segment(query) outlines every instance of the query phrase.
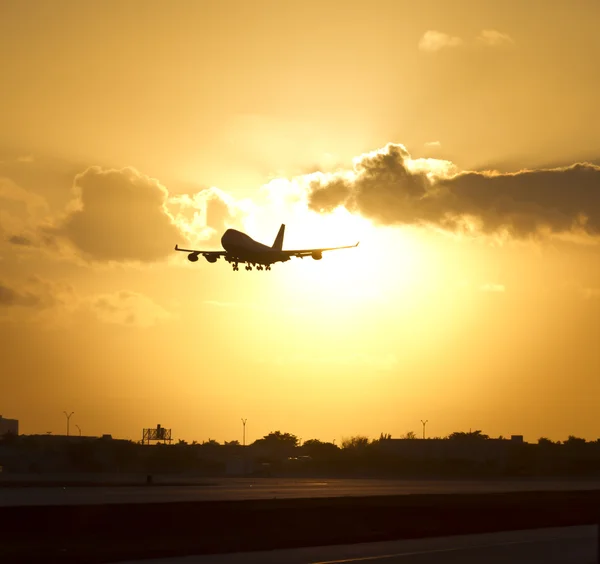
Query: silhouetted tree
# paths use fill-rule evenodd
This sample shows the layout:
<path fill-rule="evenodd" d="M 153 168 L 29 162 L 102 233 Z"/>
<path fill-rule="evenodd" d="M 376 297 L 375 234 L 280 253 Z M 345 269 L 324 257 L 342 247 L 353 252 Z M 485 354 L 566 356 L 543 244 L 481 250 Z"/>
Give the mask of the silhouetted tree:
<path fill-rule="evenodd" d="M 346 450 L 348 449 L 357 450 L 364 449 L 369 445 L 369 441 L 368 437 L 358 435 L 356 436 L 342 439 L 342 448 Z"/>
<path fill-rule="evenodd" d="M 303 454 L 309 456 L 314 459 L 326 459 L 334 456 L 341 450 L 335 444 L 321 441 L 317 439 L 311 439 L 304 442 L 301 448 Z"/>
<path fill-rule="evenodd" d="M 272 432 L 260 439 L 256 440 L 253 444 L 270 445 L 284 445 L 290 447 L 294 447 L 298 446 L 299 439 L 295 435 L 288 433 L 282 433 L 279 431 L 275 431 L 277 432 Z"/>
<path fill-rule="evenodd" d="M 546 447 L 554 445 L 556 445 L 556 443 L 545 437 L 540 437 L 538 440 L 538 445 L 543 446 L 541 447 Z"/>
<path fill-rule="evenodd" d="M 400 438 L 405 439 L 417 439 L 417 437 L 416 433 L 412 431 L 408 431 L 408 432 Z"/>
<path fill-rule="evenodd" d="M 216 447 L 221 446 L 219 442 L 213 439 L 209 439 L 208 441 L 202 443 L 203 447 L 204 446 Z"/>
<path fill-rule="evenodd" d="M 257 440 L 251 445 L 254 450 L 258 449 L 258 452 L 262 453 L 261 461 L 265 462 L 271 462 L 283 459 L 292 456 L 299 442 L 298 438 L 294 435 L 289 433 L 283 433 L 278 431 L 269 433 L 262 438 Z"/>
<path fill-rule="evenodd" d="M 231 441 L 225 441 L 224 444 L 226 446 L 240 446 L 240 444 L 238 440 L 233 440 Z"/>
<path fill-rule="evenodd" d="M 381 433 L 379 439 L 379 441 L 386 440 L 390 440 L 392 437 L 392 435 L 388 433 L 387 434 L 383 433 Z"/>
<path fill-rule="evenodd" d="M 569 435 L 567 440 L 563 442 L 565 445 L 572 446 L 579 446 L 584 445 L 586 444 L 586 440 L 572 435 Z"/>

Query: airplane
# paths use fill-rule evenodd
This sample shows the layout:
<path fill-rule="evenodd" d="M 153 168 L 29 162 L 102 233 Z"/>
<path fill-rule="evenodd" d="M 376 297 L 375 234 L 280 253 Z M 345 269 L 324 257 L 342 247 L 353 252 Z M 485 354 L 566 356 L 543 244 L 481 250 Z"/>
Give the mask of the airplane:
<path fill-rule="evenodd" d="M 201 254 L 209 263 L 214 263 L 221 257 L 231 264 L 234 271 L 238 271 L 240 263 L 246 263 L 245 270 L 250 271 L 254 266 L 258 270 L 270 270 L 273 263 L 289 261 L 291 257 L 303 258 L 310 255 L 315 260 L 320 260 L 324 251 L 352 248 L 357 247 L 359 243 L 347 246 L 329 248 L 296 250 L 282 250 L 285 228 L 285 224 L 282 224 L 272 246 L 268 246 L 255 241 L 246 234 L 234 229 L 228 229 L 223 235 L 220 241 L 225 251 L 205 251 L 179 248 L 177 244 L 174 250 L 189 253 L 187 259 L 192 262 L 196 262 Z"/>

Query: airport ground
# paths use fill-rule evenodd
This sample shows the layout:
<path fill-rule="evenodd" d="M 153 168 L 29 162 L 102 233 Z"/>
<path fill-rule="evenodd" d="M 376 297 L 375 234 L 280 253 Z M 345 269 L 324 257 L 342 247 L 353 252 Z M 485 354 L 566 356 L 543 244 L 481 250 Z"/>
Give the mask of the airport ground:
<path fill-rule="evenodd" d="M 153 476 L 152 484 L 148 485 L 146 475 L 81 475 L 58 475 L 6 476 L 0 480 L 0 491 L 0 506 L 79 505 L 117 503 L 171 503 L 175 502 L 305 498 L 326 498 L 356 496 L 362 497 L 429 494 L 455 494 L 532 491 L 553 491 L 600 490 L 600 480 L 519 479 L 483 480 L 328 479 L 282 478 L 229 478 L 201 479 L 190 476 L 163 475 Z"/>
<path fill-rule="evenodd" d="M 597 540 L 598 528 L 594 526 L 577 527 L 552 528 L 470 535 L 347 545 L 215 555 L 206 555 L 123 562 L 118 564 L 340 564 L 480 564 L 484 562 L 488 564 L 597 564 Z"/>
<path fill-rule="evenodd" d="M 257 551 L 266 551 L 389 541 L 422 539 L 424 549 L 411 552 L 431 552 L 439 537 L 558 527 L 595 527 L 600 519 L 600 489 L 597 482 L 517 480 L 500 482 L 335 480 L 325 485 L 303 480 L 266 479 L 262 480 L 237 479 L 202 485 L 152 485 L 96 487 L 0 487 L 0 562 L 8 564 L 66 563 L 99 564 L 154 558 L 171 558 L 189 555 L 206 555 L 200 562 L 229 562 L 218 554 L 252 552 L 244 562 L 256 562 Z M 504 555 L 504 562 L 520 562 L 535 548 L 550 555 L 565 553 L 589 554 L 589 528 L 587 533 L 576 538 L 546 539 L 518 545 L 501 538 L 496 548 L 486 547 L 453 549 L 448 544 L 442 553 L 412 554 L 408 563 L 494 561 L 486 551 Z M 405 562 L 410 551 L 399 544 L 385 561 Z M 331 562 L 337 555 L 326 551 L 307 562 Z M 385 556 L 364 545 L 370 560 Z M 55 497 L 70 491 L 72 504 Z M 464 556 L 475 560 L 453 559 L 462 551 Z M 572 562 L 547 558 L 546 562 Z M 158 500 L 147 496 L 162 495 Z"/>

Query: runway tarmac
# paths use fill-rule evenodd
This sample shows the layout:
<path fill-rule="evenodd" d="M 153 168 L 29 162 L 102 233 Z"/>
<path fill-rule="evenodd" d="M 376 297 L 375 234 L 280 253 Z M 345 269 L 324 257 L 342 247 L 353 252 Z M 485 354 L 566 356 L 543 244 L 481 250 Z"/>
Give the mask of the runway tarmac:
<path fill-rule="evenodd" d="M 334 564 L 371 564 L 482 564 L 596 564 L 597 560 L 597 540 L 598 528 L 594 526 L 529 530 L 472 535 L 337 546 L 319 547 L 232 554 L 195 556 L 122 562 L 117 564 Z"/>
<path fill-rule="evenodd" d="M 432 494 L 481 493 L 521 491 L 557 491 L 600 490 L 600 480 L 517 480 L 495 481 L 421 480 L 324 479 L 320 480 L 281 478 L 252 479 L 248 478 L 232 479 L 212 479 L 208 485 L 194 485 L 190 484 L 141 486 L 120 486 L 112 485 L 88 487 L 0 487 L 0 506 L 68 505 L 194 501 L 333 497 Z"/>

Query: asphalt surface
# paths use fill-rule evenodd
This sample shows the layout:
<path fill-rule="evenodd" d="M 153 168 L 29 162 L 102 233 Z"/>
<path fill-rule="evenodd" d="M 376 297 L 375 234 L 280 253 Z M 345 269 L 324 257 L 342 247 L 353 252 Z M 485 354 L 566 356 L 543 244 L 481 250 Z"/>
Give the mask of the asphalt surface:
<path fill-rule="evenodd" d="M 189 556 L 181 558 L 171 558 L 122 562 L 118 564 L 315 564 L 367 563 L 382 564 L 495 564 L 597 564 L 597 526 L 543 529 L 472 535 L 337 546 L 219 555 Z"/>
<path fill-rule="evenodd" d="M 93 504 L 231 500 L 301 498 L 435 494 L 482 493 L 522 491 L 557 491 L 600 490 L 600 480 L 531 480 L 477 481 L 337 479 L 314 480 L 304 479 L 281 479 L 269 478 L 261 479 L 216 479 L 204 485 L 185 484 L 165 485 L 158 481 L 155 485 L 123 486 L 112 485 L 88 487 L 75 486 L 63 487 L 0 487 L 0 506 L 76 505 Z"/>

